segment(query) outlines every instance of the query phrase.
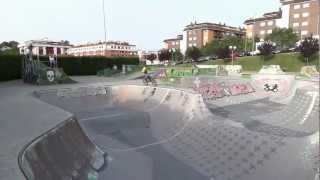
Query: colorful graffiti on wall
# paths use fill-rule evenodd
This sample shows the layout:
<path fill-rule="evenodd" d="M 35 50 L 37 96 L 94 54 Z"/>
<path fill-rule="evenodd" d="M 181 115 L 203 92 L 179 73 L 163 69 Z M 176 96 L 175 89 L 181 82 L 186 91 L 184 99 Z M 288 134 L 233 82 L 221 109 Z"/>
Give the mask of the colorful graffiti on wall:
<path fill-rule="evenodd" d="M 194 90 L 195 91 L 203 96 L 204 99 L 208 100 L 212 100 L 225 97 L 228 96 L 234 96 L 251 93 L 255 92 L 254 88 L 249 83 L 239 84 L 230 84 L 228 85 L 222 82 L 223 83 L 218 83 L 204 84 L 197 87 L 195 85 Z"/>

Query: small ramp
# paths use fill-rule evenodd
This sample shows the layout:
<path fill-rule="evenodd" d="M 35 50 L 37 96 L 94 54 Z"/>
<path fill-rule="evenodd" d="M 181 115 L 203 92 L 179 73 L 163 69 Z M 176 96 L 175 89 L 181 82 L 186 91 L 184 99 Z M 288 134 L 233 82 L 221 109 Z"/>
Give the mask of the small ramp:
<path fill-rule="evenodd" d="M 269 114 L 256 117 L 254 121 L 247 122 L 245 125 L 248 128 L 252 130 L 269 133 L 275 134 L 281 136 L 307 136 L 319 131 L 319 92 L 315 90 L 297 89 L 295 94 L 293 98 L 289 104 L 283 110 Z"/>
<path fill-rule="evenodd" d="M 52 180 L 75 179 L 79 180 L 82 179 L 88 179 L 95 176 L 95 174 L 105 166 L 105 158 L 106 154 L 101 151 L 85 134 L 75 118 L 70 118 L 31 142 L 20 152 L 18 159 L 19 166 L 24 175 L 27 180 Z"/>

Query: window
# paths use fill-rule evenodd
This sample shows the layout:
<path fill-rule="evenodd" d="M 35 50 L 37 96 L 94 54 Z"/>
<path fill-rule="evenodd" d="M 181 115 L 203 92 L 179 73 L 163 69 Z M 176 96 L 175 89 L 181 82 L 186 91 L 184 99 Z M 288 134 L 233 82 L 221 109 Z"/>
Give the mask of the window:
<path fill-rule="evenodd" d="M 193 46 L 197 46 L 196 42 L 195 44 L 194 42 Z"/>
<path fill-rule="evenodd" d="M 189 37 L 189 41 L 192 41 L 193 38 L 191 37 Z"/>
<path fill-rule="evenodd" d="M 272 33 L 272 30 L 268 30 L 267 33 L 270 34 Z"/>
<path fill-rule="evenodd" d="M 301 5 L 299 3 L 298 5 L 294 5 L 294 9 L 300 9 L 301 7 Z"/>
<path fill-rule="evenodd" d="M 302 26 L 308 26 L 309 25 L 308 21 L 304 21 L 306 22 L 302 22 Z"/>
<path fill-rule="evenodd" d="M 268 26 L 271 26 L 275 23 L 273 21 L 269 21 L 268 24 Z"/>
<path fill-rule="evenodd" d="M 264 35 L 265 33 L 265 31 L 263 30 L 259 32 L 261 33 L 259 34 Z"/>
<path fill-rule="evenodd" d="M 309 8 L 310 7 L 310 3 L 305 3 L 304 5 L 303 3 L 303 8 Z"/>
<path fill-rule="evenodd" d="M 298 23 L 293 23 L 293 27 L 299 27 L 301 25 Z"/>
<path fill-rule="evenodd" d="M 198 37 L 194 37 L 193 40 L 196 40 L 197 38 Z"/>
<path fill-rule="evenodd" d="M 305 31 L 301 31 L 301 35 L 307 35 L 308 33 L 308 31 L 304 30 Z"/>
<path fill-rule="evenodd" d="M 308 14 L 310 13 L 306 12 L 301 15 L 304 17 L 308 17 L 310 15 Z"/>
<path fill-rule="evenodd" d="M 300 14 L 294 14 L 294 17 L 295 19 L 300 18 Z"/>
<path fill-rule="evenodd" d="M 261 22 L 260 25 L 262 27 L 263 27 L 267 24 L 265 22 Z"/>

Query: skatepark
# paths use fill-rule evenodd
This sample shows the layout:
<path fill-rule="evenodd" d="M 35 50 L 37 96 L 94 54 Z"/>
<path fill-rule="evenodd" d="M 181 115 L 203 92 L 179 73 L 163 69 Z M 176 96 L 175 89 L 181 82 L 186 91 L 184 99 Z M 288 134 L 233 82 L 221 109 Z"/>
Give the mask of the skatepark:
<path fill-rule="evenodd" d="M 266 80 L 265 75 L 248 79 L 234 77 L 195 77 L 185 78 L 172 86 L 161 84 L 157 87 L 143 86 L 140 80 L 119 80 L 110 78 L 80 77 L 75 78 L 79 83 L 75 84 L 48 86 L 35 86 L 23 84 L 19 81 L 13 81 L 0 84 L 1 99 L 0 106 L 3 124 L 0 133 L 2 138 L 0 160 L 0 179 L 26 179 L 31 180 L 84 179 L 143 180 L 160 179 L 173 180 L 177 179 L 194 180 L 285 180 L 317 179 L 319 174 L 319 81 L 297 80 L 285 75 L 273 75 L 273 78 Z M 278 85 L 277 91 L 267 91 L 264 86 L 266 82 Z"/>

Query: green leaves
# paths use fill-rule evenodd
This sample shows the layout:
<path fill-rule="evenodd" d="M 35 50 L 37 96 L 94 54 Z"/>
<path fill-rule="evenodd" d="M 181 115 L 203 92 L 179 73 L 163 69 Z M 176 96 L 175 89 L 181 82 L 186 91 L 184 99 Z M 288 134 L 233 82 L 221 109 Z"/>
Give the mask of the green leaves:
<path fill-rule="evenodd" d="M 266 36 L 265 38 L 267 41 L 271 41 L 275 43 L 276 43 L 276 47 L 282 49 L 287 48 L 294 47 L 296 42 L 300 39 L 299 38 L 297 34 L 293 32 L 293 29 L 289 28 L 290 29 L 284 28 L 275 28 L 272 33 Z"/>
<path fill-rule="evenodd" d="M 199 59 L 202 54 L 200 50 L 201 49 L 199 49 L 196 47 L 189 47 L 186 52 L 186 57 L 196 61 Z"/>

